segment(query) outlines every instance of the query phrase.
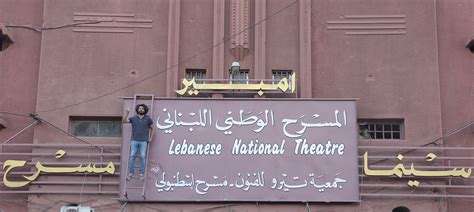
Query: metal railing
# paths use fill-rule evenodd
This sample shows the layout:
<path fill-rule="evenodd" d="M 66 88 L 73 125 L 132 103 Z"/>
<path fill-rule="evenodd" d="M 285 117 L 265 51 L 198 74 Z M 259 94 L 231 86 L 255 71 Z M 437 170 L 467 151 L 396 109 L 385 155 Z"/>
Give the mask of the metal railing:
<path fill-rule="evenodd" d="M 395 164 L 402 162 L 408 168 L 410 164 L 414 163 L 416 168 L 422 170 L 451 170 L 455 168 L 474 168 L 472 164 L 474 148 L 466 147 L 441 147 L 437 146 L 429 147 L 387 146 L 359 146 L 358 150 L 360 190 L 361 199 L 376 198 L 474 198 L 474 175 L 467 178 L 444 176 L 422 177 L 414 176 L 367 176 L 363 170 L 363 155 L 367 150 L 369 154 L 368 160 L 370 168 L 384 170 L 392 169 Z M 61 166 L 68 167 L 91 163 L 102 166 L 112 161 L 116 167 L 120 167 L 121 144 L 94 144 L 94 149 L 88 144 L 5 144 L 4 147 L 30 147 L 34 150 L 30 153 L 26 152 L 1 152 L 0 156 L 7 157 L 20 157 L 27 161 L 27 167 L 8 173 L 12 179 L 20 179 L 24 175 L 31 175 L 35 173 L 32 168 L 38 160 L 45 166 Z M 113 175 L 106 174 L 74 173 L 39 175 L 38 180 L 31 182 L 29 186 L 18 188 L 8 188 L 0 185 L 0 193 L 49 194 L 94 194 L 119 195 L 120 172 L 116 171 Z M 58 149 L 75 150 L 67 153 L 64 157 L 71 157 L 72 160 L 56 161 L 53 153 L 45 153 L 45 150 L 53 152 Z M 435 162 L 426 163 L 424 155 L 430 152 L 438 154 Z M 416 187 L 407 186 L 407 180 L 420 180 L 420 185 Z M 404 155 L 403 162 L 396 158 L 399 153 Z M 456 151 L 457 155 L 448 155 L 445 151 Z M 0 174 L 3 178 L 5 169 Z M 84 177 L 89 178 L 84 181 Z M 5 162 L 0 160 L 1 164 Z M 3 186 L 3 181 L 0 182 Z"/>

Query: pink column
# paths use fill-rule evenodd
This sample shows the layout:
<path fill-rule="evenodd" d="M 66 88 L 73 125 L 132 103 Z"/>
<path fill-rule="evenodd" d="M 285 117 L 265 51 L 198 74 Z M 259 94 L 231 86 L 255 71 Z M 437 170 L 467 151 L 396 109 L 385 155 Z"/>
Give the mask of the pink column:
<path fill-rule="evenodd" d="M 178 83 L 178 74 L 179 68 L 178 70 L 179 56 L 179 37 L 180 15 L 180 0 L 169 0 L 169 9 L 168 32 L 168 39 L 167 62 L 167 72 L 166 97 L 172 97 L 176 96 L 175 90 L 179 88 L 177 87 Z"/>
<path fill-rule="evenodd" d="M 299 85 L 300 93 L 302 98 L 312 98 L 312 85 L 311 54 L 311 0 L 300 0 L 299 3 L 299 38 L 300 66 L 300 70 L 298 70 L 299 75 L 296 76 L 299 81 Z"/>

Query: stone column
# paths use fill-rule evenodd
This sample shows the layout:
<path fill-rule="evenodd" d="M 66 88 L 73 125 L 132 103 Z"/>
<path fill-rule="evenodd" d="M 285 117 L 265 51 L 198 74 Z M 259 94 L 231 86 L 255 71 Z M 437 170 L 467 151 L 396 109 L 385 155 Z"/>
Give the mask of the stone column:
<path fill-rule="evenodd" d="M 300 60 L 300 64 L 299 77 L 297 74 L 297 79 L 299 79 L 299 84 L 298 88 L 301 90 L 299 92 L 302 98 L 312 98 L 312 81 L 311 58 L 311 0 L 299 0 L 299 46 Z"/>
<path fill-rule="evenodd" d="M 180 0 L 169 0 L 169 8 L 168 31 L 168 38 L 167 61 L 167 70 L 166 75 L 167 79 L 166 90 L 166 97 L 175 97 L 176 95 L 175 90 L 178 89 L 178 74 L 179 68 L 178 70 L 179 56 L 179 42 L 180 12 Z"/>
<path fill-rule="evenodd" d="M 224 32 L 225 26 L 225 1 L 221 0 L 214 0 L 214 6 L 213 29 L 213 62 L 212 79 L 224 79 L 224 71 L 226 70 L 224 64 L 224 40 L 225 30 Z M 224 96 L 221 94 L 213 94 L 213 98 L 221 98 Z"/>

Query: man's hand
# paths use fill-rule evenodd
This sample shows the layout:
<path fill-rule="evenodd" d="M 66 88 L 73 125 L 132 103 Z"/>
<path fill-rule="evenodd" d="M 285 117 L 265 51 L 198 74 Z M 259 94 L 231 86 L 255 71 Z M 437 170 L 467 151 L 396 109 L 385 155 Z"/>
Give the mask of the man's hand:
<path fill-rule="evenodd" d="M 130 111 L 130 107 L 129 106 L 126 110 L 126 111 L 122 118 L 122 123 L 128 123 L 128 116 Z"/>

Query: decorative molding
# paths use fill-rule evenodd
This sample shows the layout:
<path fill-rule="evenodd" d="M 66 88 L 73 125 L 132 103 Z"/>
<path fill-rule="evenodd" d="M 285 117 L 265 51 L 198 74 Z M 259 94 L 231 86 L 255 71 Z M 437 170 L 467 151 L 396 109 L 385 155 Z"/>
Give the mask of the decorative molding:
<path fill-rule="evenodd" d="M 406 26 L 406 14 L 395 14 L 393 15 L 343 15 L 343 20 L 334 20 L 326 21 L 327 29 L 330 30 L 344 30 L 344 35 L 402 35 L 407 33 Z"/>
<path fill-rule="evenodd" d="M 98 16 L 115 17 L 134 17 L 134 14 L 124 13 L 106 13 L 88 12 L 74 12 L 73 15 L 76 16 Z"/>
<path fill-rule="evenodd" d="M 249 23 L 250 19 L 249 14 L 249 0 L 231 0 L 231 13 L 230 17 L 231 25 L 230 35 L 231 39 L 230 46 L 230 52 L 234 57 L 236 61 L 241 61 L 246 55 L 249 51 Z"/>
<path fill-rule="evenodd" d="M 153 20 L 151 19 L 136 19 L 134 14 L 124 13 L 108 13 L 86 12 L 73 12 L 73 21 L 74 23 L 73 32 L 92 33 L 133 33 L 135 28 L 151 29 Z"/>

